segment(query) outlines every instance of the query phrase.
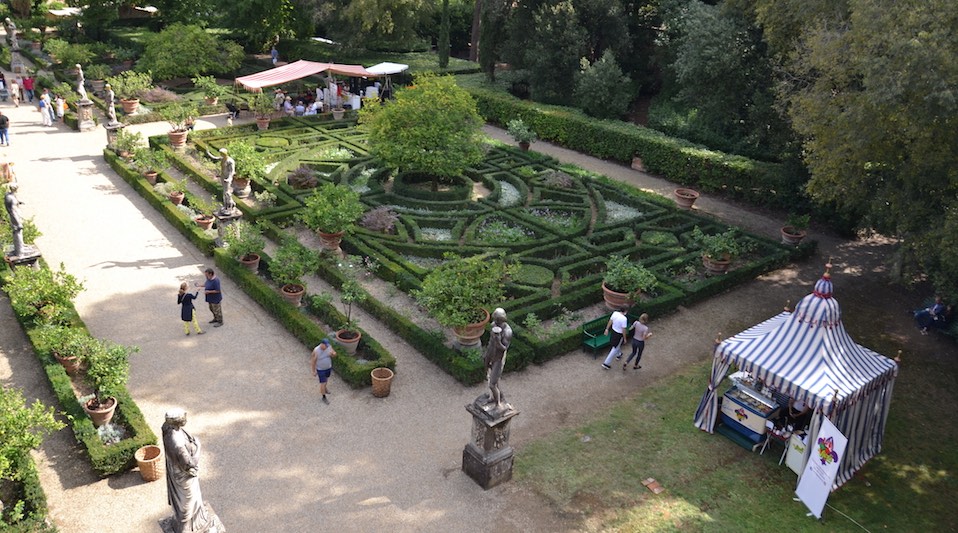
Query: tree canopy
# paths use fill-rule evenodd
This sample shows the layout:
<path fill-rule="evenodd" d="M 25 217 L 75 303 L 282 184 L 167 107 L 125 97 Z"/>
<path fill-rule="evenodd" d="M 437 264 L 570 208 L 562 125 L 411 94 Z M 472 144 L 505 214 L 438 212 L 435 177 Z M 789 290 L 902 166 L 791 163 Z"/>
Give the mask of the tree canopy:
<path fill-rule="evenodd" d="M 156 79 L 167 79 L 177 77 L 195 77 L 203 74 L 216 73 L 225 73 L 235 69 L 239 66 L 244 56 L 243 48 L 231 41 L 223 40 L 208 32 L 199 26 L 174 23 L 158 33 L 150 35 L 146 40 L 146 49 L 137 64 L 138 71 L 150 71 Z"/>

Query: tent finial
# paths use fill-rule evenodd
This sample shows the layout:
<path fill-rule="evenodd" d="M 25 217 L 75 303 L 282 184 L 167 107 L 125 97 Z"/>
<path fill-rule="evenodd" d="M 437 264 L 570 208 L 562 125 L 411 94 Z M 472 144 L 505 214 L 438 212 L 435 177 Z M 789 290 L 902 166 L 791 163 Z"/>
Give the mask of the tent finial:
<path fill-rule="evenodd" d="M 901 359 L 902 351 L 903 350 L 899 349 L 895 358 L 894 359 L 895 362 L 899 364 L 901 363 Z"/>
<path fill-rule="evenodd" d="M 714 345 L 719 345 L 722 341 L 722 333 L 720 332 L 718 332 L 714 342 L 716 344 Z"/>
<path fill-rule="evenodd" d="M 830 279 L 830 271 L 833 266 L 831 262 L 831 257 L 830 255 L 825 265 L 825 271 L 822 277 L 824 279 Z"/>
<path fill-rule="evenodd" d="M 784 308 L 783 308 L 785 312 L 792 312 L 792 310 L 790 304 L 790 299 L 787 299 Z"/>

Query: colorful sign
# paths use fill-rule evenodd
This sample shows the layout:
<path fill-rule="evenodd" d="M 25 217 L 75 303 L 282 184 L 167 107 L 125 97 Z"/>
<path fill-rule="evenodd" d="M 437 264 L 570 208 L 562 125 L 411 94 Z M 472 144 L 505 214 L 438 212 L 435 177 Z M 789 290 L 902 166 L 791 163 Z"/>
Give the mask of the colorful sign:
<path fill-rule="evenodd" d="M 816 518 L 820 518 L 829 494 L 832 489 L 844 451 L 847 445 L 848 440 L 827 418 L 823 418 L 820 430 L 814 440 L 810 441 L 812 449 L 804 470 L 801 475 L 795 493 L 808 508 Z"/>

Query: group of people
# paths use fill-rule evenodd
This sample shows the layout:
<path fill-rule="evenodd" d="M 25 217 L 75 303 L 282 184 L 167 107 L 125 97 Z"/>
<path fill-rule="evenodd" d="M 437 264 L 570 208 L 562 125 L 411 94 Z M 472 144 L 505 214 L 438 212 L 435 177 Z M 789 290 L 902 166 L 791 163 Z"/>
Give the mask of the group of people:
<path fill-rule="evenodd" d="M 200 287 L 204 292 L 205 300 L 213 316 L 210 322 L 215 327 L 223 326 L 222 303 L 223 298 L 220 280 L 215 274 L 214 269 L 208 268 L 204 272 L 206 279 L 204 284 L 194 284 L 195 291 L 190 293 L 188 284 L 185 282 L 180 285 L 176 303 L 181 306 L 181 318 L 183 322 L 185 334 L 190 336 L 190 324 L 194 327 L 196 334 L 204 334 L 197 321 L 194 301 L 198 296 Z"/>
<path fill-rule="evenodd" d="M 612 313 L 606 326 L 604 334 L 609 335 L 612 348 L 602 364 L 603 369 L 610 370 L 612 361 L 621 359 L 623 352 L 622 348 L 627 337 L 631 339 L 632 352 L 625 361 L 623 365 L 623 371 L 627 370 L 629 363 L 634 359 L 633 370 L 641 369 L 640 361 L 645 347 L 645 342 L 652 334 L 648 326 L 649 316 L 645 312 L 629 326 L 627 314 L 629 307 L 624 306 Z"/>
<path fill-rule="evenodd" d="M 274 93 L 274 108 L 278 111 L 282 111 L 288 116 L 306 116 L 320 114 L 324 109 L 324 98 L 323 93 L 319 90 L 314 94 L 308 91 L 295 95 L 285 92 L 281 89 L 276 89 Z"/>

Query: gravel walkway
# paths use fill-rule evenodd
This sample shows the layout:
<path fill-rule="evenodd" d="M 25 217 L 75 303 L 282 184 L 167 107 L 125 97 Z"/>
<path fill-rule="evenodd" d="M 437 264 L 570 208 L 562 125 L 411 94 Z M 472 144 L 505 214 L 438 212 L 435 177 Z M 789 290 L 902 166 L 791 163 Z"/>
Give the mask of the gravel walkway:
<path fill-rule="evenodd" d="M 462 449 L 469 437 L 471 419 L 463 407 L 484 390 L 483 386 L 464 388 L 367 316 L 362 322 L 399 360 L 391 397 L 374 399 L 368 389 L 353 391 L 333 376 L 330 406 L 319 402 L 318 385 L 307 369 L 308 351 L 227 279 L 223 278 L 225 326 L 199 336 L 184 337 L 174 296 L 181 281 L 199 282 L 209 261 L 107 167 L 100 154 L 106 141 L 103 129 L 79 134 L 62 125 L 42 128 L 35 107 L 14 108 L 8 101 L 0 109 L 11 117 L 12 147 L 0 148 L 0 156 L 16 162 L 24 214 L 32 216 L 44 235 L 37 243 L 50 265 L 63 264 L 86 285 L 76 304 L 93 335 L 141 347 L 133 359 L 129 390 L 159 436 L 164 411 L 178 405 L 191 413 L 187 428 L 204 442 L 201 484 L 205 496 L 231 532 L 346 530 L 351 531 L 562 531 L 574 528 L 574 522 L 557 515 L 517 482 L 484 491 L 460 471 Z M 836 295 L 866 304 L 871 290 L 888 290 L 880 273 L 890 243 L 877 240 L 847 242 L 816 234 L 824 254 L 802 265 L 779 270 L 713 299 L 651 323 L 656 335 L 649 344 L 641 373 L 602 372 L 597 362 L 579 352 L 504 378 L 502 386 L 521 413 L 514 423 L 512 439 L 519 452 L 529 440 L 578 424 L 682 366 L 707 358 L 716 333 L 732 334 L 777 312 L 786 301 L 801 298 L 821 273 L 825 255 L 834 255 Z M 170 513 L 163 482 L 143 483 L 136 471 L 98 480 L 67 428 L 47 440 L 37 455 L 53 521 L 64 532 L 93 533 L 158 531 L 158 521 Z M 52 405 L 55 401 L 5 302 L 0 307 L 0 380 Z M 532 148 L 663 195 L 674 187 L 663 180 L 538 142 Z M 705 196 L 696 205 L 702 210 L 771 237 L 781 223 Z M 148 135 L 166 132 L 165 123 L 131 127 Z M 225 115 L 201 120 L 200 128 L 225 125 Z M 211 316 L 201 303 L 198 311 L 202 327 Z M 503 138 L 501 130 L 486 128 L 492 136 Z"/>

